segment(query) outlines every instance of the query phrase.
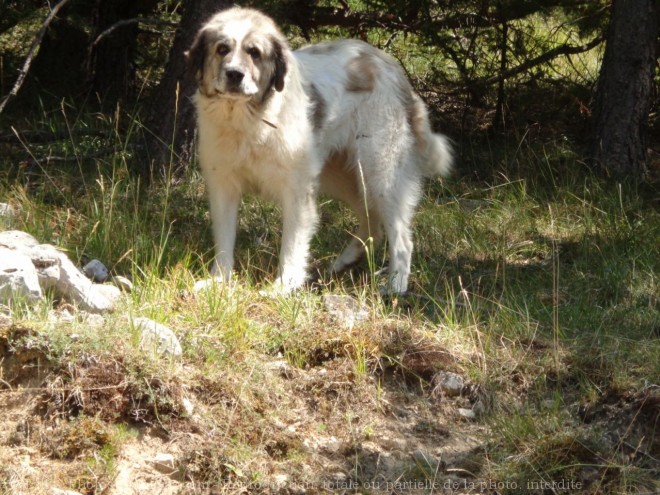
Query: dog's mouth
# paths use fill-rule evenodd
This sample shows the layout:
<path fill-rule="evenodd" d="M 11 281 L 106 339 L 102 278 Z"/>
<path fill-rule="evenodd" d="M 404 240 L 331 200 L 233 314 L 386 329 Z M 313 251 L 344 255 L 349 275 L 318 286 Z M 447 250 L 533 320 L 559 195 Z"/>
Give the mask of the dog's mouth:
<path fill-rule="evenodd" d="M 246 92 L 239 88 L 227 88 L 220 84 L 217 84 L 213 89 L 212 95 L 218 98 L 234 100 L 241 101 L 249 101 L 254 97 L 256 93 Z"/>

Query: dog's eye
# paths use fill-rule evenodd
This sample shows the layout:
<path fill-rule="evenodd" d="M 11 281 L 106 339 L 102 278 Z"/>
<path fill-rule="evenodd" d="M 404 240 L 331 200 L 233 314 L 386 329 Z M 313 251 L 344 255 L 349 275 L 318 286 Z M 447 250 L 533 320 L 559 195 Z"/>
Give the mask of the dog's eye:
<path fill-rule="evenodd" d="M 228 45 L 224 44 L 219 44 L 216 50 L 218 55 L 223 56 L 227 55 L 230 51 L 230 49 Z"/>
<path fill-rule="evenodd" d="M 261 53 L 258 48 L 254 47 L 251 47 L 246 50 L 249 56 L 254 60 L 260 59 Z"/>

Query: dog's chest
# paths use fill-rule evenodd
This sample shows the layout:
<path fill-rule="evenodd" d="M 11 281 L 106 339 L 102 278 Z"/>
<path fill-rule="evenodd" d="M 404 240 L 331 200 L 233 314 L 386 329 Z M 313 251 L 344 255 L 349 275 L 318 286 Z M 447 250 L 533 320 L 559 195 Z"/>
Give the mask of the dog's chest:
<path fill-rule="evenodd" d="M 202 167 L 205 175 L 214 177 L 218 180 L 234 183 L 243 192 L 249 192 L 268 196 L 275 199 L 279 199 L 291 175 L 293 162 L 288 152 L 283 154 L 282 140 L 277 138 L 267 131 L 265 135 L 256 134 L 254 128 L 250 133 L 215 128 L 216 132 L 206 137 L 200 134 L 200 151 L 202 155 L 207 149 L 211 159 L 201 160 Z M 283 155 L 288 155 L 290 159 L 283 159 Z"/>

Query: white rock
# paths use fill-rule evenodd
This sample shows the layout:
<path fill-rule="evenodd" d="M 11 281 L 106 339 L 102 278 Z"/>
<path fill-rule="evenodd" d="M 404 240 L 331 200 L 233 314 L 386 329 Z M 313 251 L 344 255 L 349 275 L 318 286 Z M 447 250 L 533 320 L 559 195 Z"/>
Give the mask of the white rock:
<path fill-rule="evenodd" d="M 103 283 L 108 279 L 109 275 L 109 270 L 101 261 L 97 259 L 93 259 L 85 265 L 82 269 L 83 273 L 90 279 L 95 282 L 99 283 Z"/>
<path fill-rule="evenodd" d="M 11 326 L 13 322 L 12 316 L 4 313 L 0 313 L 0 328 L 4 327 Z"/>
<path fill-rule="evenodd" d="M 460 395 L 465 384 L 462 376 L 452 372 L 440 371 L 434 377 L 432 381 L 434 385 L 433 393 L 440 393 L 451 397 Z"/>
<path fill-rule="evenodd" d="M 186 415 L 187 416 L 192 416 L 193 413 L 195 408 L 193 403 L 187 398 L 183 397 L 181 401 L 181 404 L 183 408 Z"/>
<path fill-rule="evenodd" d="M 289 483 L 290 479 L 289 475 L 285 474 L 276 474 L 274 475 L 273 475 L 272 479 L 275 485 L 284 485 Z"/>
<path fill-rule="evenodd" d="M 38 245 L 40 243 L 32 236 L 25 232 L 14 230 L 0 232 L 0 245 L 12 249 L 21 249 Z"/>
<path fill-rule="evenodd" d="M 93 284 L 93 291 L 96 291 L 96 293 L 108 299 L 113 305 L 120 299 L 122 295 L 122 291 L 117 286 L 109 284 Z"/>
<path fill-rule="evenodd" d="M 175 458 L 172 454 L 164 453 L 159 453 L 152 459 L 151 463 L 155 469 L 165 474 L 169 474 L 177 470 Z"/>
<path fill-rule="evenodd" d="M 23 253 L 4 247 L 0 247 L 0 300 L 5 301 L 20 297 L 30 303 L 33 303 L 41 299 L 43 295 L 39 282 L 38 274 L 30 258 Z"/>
<path fill-rule="evenodd" d="M 163 353 L 167 353 L 174 356 L 181 356 L 182 350 L 179 340 L 171 329 L 166 326 L 144 317 L 133 318 L 132 322 L 135 328 L 140 330 L 141 334 L 141 343 L 142 347 L 151 347 Z"/>
<path fill-rule="evenodd" d="M 458 414 L 463 418 L 467 420 L 472 420 L 476 418 L 476 414 L 475 413 L 472 409 L 458 408 Z"/>
<path fill-rule="evenodd" d="M 70 312 L 68 308 L 62 309 L 53 309 L 48 312 L 48 321 L 60 323 L 65 323 L 69 324 L 73 323 L 76 319 L 75 315 Z"/>
<path fill-rule="evenodd" d="M 408 443 L 406 439 L 402 437 L 392 437 L 385 435 L 387 436 L 383 436 L 378 440 L 380 445 L 385 449 L 391 451 L 396 451 L 403 452 L 407 450 Z"/>
<path fill-rule="evenodd" d="M 54 495 L 82 495 L 81 493 L 76 491 L 63 489 L 55 488 L 51 488 L 51 494 Z"/>
<path fill-rule="evenodd" d="M 112 283 L 124 292 L 130 293 L 133 289 L 133 283 L 126 277 L 120 275 L 116 275 L 109 278 L 111 283 Z"/>
<path fill-rule="evenodd" d="M 37 268 L 42 287 L 54 289 L 57 295 L 78 305 L 81 309 L 93 313 L 100 313 L 114 310 L 116 301 L 122 293 L 116 287 L 94 284 L 81 272 L 65 254 L 58 251 L 53 245 L 41 244 L 30 249 L 29 253 L 33 263 Z"/>
<path fill-rule="evenodd" d="M 89 313 L 84 313 L 80 316 L 82 316 L 82 320 L 86 326 L 93 328 L 99 328 L 103 327 L 106 323 L 106 319 L 99 314 Z"/>
<path fill-rule="evenodd" d="M 113 310 L 121 292 L 116 287 L 93 284 L 71 261 L 67 256 L 51 245 L 39 243 L 33 236 L 21 231 L 0 231 L 0 263 L 6 276 L 0 284 L 0 298 L 15 297 L 18 293 L 32 302 L 40 299 L 44 290 L 53 290 L 56 296 L 77 305 L 82 309 L 91 313 L 100 313 Z M 14 287 L 15 281 L 21 278 L 24 271 L 30 285 L 22 292 Z M 22 256 L 27 256 L 31 261 L 32 267 L 30 269 Z M 35 270 L 39 287 L 34 286 L 34 275 Z"/>
<path fill-rule="evenodd" d="M 312 436 L 313 437 L 306 438 L 303 442 L 303 446 L 307 448 L 307 450 L 311 451 L 315 451 L 319 450 L 331 453 L 336 453 L 340 451 L 343 445 L 341 441 L 336 438 L 337 437 L 331 436 L 327 437 L 323 436 L 316 437 Z"/>
<path fill-rule="evenodd" d="M 357 323 L 363 322 L 369 318 L 369 308 L 355 299 L 347 295 L 325 294 L 323 300 L 327 311 L 332 316 L 342 325 L 348 328 L 352 328 Z"/>

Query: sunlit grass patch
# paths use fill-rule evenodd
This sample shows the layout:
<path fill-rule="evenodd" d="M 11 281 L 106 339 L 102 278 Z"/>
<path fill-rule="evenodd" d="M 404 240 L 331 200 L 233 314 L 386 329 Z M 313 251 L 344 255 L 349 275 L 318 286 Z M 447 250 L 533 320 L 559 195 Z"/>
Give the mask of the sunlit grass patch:
<path fill-rule="evenodd" d="M 346 472 L 368 482 L 374 468 L 372 450 L 393 421 L 412 410 L 426 418 L 419 431 L 439 432 L 480 430 L 482 449 L 471 453 L 473 475 L 487 481 L 548 482 L 569 478 L 591 489 L 625 490 L 649 486 L 654 475 L 648 460 L 657 450 L 653 385 L 660 381 L 657 245 L 660 220 L 643 191 L 631 184 L 613 184 L 583 169 L 563 147 L 540 151 L 525 141 L 505 153 L 507 170 L 484 183 L 463 179 L 429 183 L 414 224 L 415 242 L 410 295 L 385 298 L 380 292 L 387 249 L 369 246 L 369 259 L 339 278 L 327 271 L 356 226 L 349 209 L 324 197 L 321 204 L 321 226 L 312 246 L 314 282 L 294 295 L 279 295 L 270 289 L 276 275 L 281 221 L 279 210 L 268 202 L 248 196 L 241 207 L 235 273 L 229 284 L 218 283 L 196 293 L 194 282 L 207 277 L 213 250 L 203 184 L 194 169 L 186 172 L 184 181 L 157 177 L 148 185 L 129 173 L 121 157 L 79 177 L 76 167 L 50 170 L 45 183 L 34 184 L 20 176 L 1 180 L 0 191 L 18 213 L 4 227 L 22 229 L 64 250 L 76 262 L 98 257 L 115 273 L 131 277 L 135 289 L 123 298 L 115 313 L 98 320 L 78 314 L 66 315 L 71 307 L 50 298 L 36 306 L 18 303 L 7 309 L 15 324 L 31 329 L 25 337 L 40 349 L 51 370 L 69 366 L 76 373 L 62 376 L 55 383 L 93 387 L 94 382 L 121 389 L 116 409 L 89 401 L 83 415 L 177 429 L 188 420 L 212 433 L 213 445 L 185 447 L 179 475 L 202 482 L 237 482 L 251 486 L 268 479 L 268 468 L 302 477 L 301 464 L 320 461 L 305 442 L 329 442 Z M 145 349 L 132 319 L 143 316 L 170 327 L 181 343 L 182 357 L 176 360 Z M 457 372 L 466 382 L 458 398 L 452 400 L 434 391 L 434 378 L 438 372 Z M 96 445 L 92 469 L 111 477 L 115 455 L 110 447 Z M 339 317 L 327 306 L 326 295 L 349 299 L 359 316 Z M 411 479 L 431 476 L 408 457 L 395 471 Z M 457 418 L 457 406 L 475 411 L 473 423 Z M 184 398 L 195 404 L 194 421 L 184 407 Z M 617 412 L 623 419 L 612 427 L 607 421 Z M 638 445 L 641 454 L 631 458 L 629 445 Z M 617 443 L 609 440 L 613 430 L 622 439 Z"/>

